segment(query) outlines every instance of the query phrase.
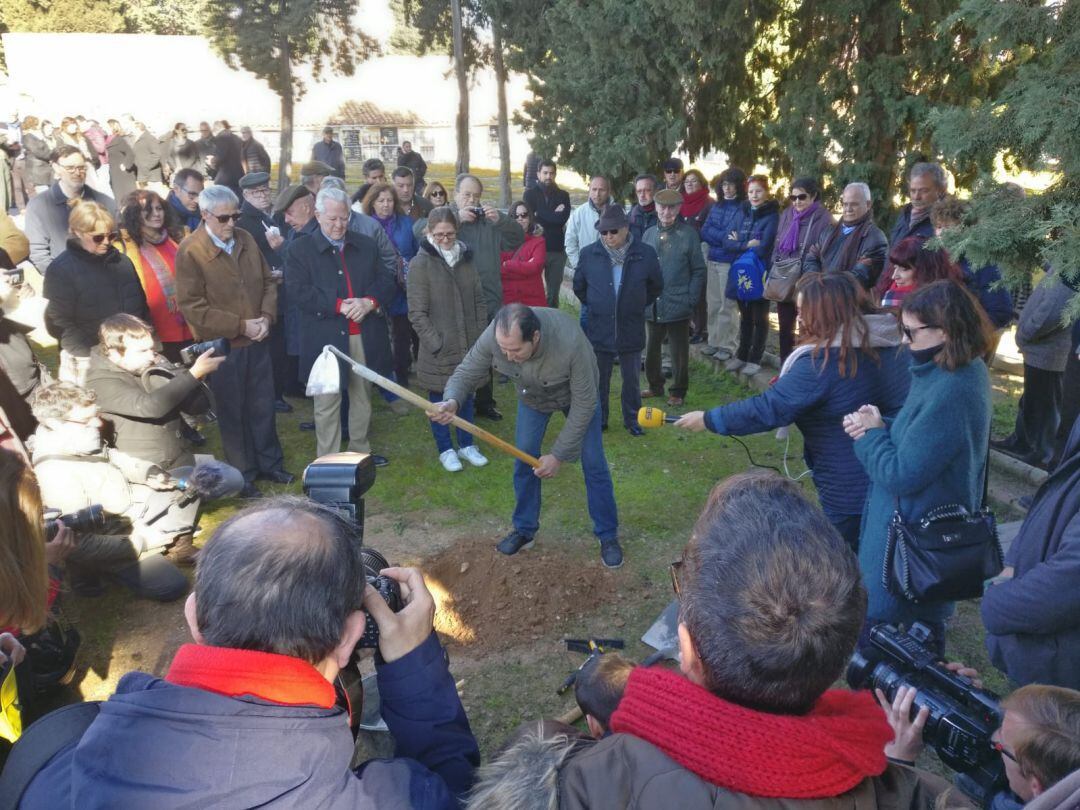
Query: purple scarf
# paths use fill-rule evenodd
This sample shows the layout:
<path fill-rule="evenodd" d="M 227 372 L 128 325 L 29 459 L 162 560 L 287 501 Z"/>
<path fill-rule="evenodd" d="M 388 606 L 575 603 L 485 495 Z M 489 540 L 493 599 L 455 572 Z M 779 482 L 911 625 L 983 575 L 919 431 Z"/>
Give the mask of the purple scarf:
<path fill-rule="evenodd" d="M 396 217 L 393 215 L 385 219 L 378 216 L 373 213 L 372 218 L 376 220 L 382 227 L 388 239 L 394 244 L 394 229 Z"/>
<path fill-rule="evenodd" d="M 793 214 L 791 223 L 788 229 L 784 234 L 777 249 L 778 255 L 795 255 L 799 249 L 799 236 L 801 221 L 805 218 L 809 217 L 821 207 L 819 202 L 815 200 L 812 205 L 800 212 L 792 208 Z"/>

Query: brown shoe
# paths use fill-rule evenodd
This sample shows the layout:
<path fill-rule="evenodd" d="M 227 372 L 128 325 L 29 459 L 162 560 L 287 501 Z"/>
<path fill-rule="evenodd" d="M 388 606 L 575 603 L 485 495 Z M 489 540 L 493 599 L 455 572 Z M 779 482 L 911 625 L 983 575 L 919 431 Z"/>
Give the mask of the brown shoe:
<path fill-rule="evenodd" d="M 667 406 L 680 407 L 684 405 L 684 398 L 682 397 L 672 395 L 668 398 L 667 402 Z"/>
<path fill-rule="evenodd" d="M 163 555 L 174 564 L 180 566 L 194 566 L 198 558 L 199 550 L 193 545 L 193 539 L 191 534 L 184 534 L 178 536 L 170 546 L 169 545 Z"/>
<path fill-rule="evenodd" d="M 641 395 L 642 399 L 661 397 L 663 396 L 663 391 L 656 392 L 649 388 L 641 391 Z"/>

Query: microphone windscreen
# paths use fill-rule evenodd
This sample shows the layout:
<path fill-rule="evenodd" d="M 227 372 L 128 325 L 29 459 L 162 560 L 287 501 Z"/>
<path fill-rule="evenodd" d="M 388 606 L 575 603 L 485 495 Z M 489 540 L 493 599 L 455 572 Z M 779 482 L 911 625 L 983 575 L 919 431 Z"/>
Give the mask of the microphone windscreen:
<path fill-rule="evenodd" d="M 234 467 L 226 463 L 213 459 L 199 461 L 186 478 L 184 490 L 205 499 L 213 499 L 227 497 L 237 494 L 243 489 L 244 481 L 242 473 Z"/>
<path fill-rule="evenodd" d="M 665 415 L 663 411 L 657 408 L 647 407 L 641 407 L 638 412 L 638 423 L 643 428 L 654 428 L 661 427 L 664 423 L 664 419 Z"/>

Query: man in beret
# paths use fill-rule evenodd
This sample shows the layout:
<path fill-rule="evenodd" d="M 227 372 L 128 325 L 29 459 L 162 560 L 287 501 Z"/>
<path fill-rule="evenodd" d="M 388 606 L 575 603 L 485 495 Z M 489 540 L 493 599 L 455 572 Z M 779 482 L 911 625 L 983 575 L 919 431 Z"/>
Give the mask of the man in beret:
<path fill-rule="evenodd" d="M 300 171 L 300 183 L 313 195 L 317 194 L 321 186 L 322 181 L 325 177 L 334 176 L 334 170 L 329 164 L 316 160 L 303 164 Z"/>
<path fill-rule="evenodd" d="M 284 398 L 289 369 L 285 348 L 283 315 L 285 311 L 285 302 L 282 293 L 283 269 L 283 256 L 281 250 L 285 240 L 271 216 L 273 198 L 269 185 L 270 175 L 264 171 L 246 173 L 239 181 L 243 199 L 237 226 L 251 234 L 270 268 L 272 277 L 278 286 L 278 313 L 268 338 L 274 375 L 275 410 L 280 413 L 292 412 L 292 407 Z"/>
<path fill-rule="evenodd" d="M 613 365 L 618 362 L 622 377 L 621 405 L 624 426 L 632 436 L 641 436 L 643 432 L 636 418 L 642 402 L 639 381 L 641 353 L 645 346 L 645 310 L 652 305 L 663 289 L 663 279 L 656 251 L 630 234 L 627 216 L 620 205 L 609 205 L 603 210 L 596 224 L 600 239 L 581 250 L 573 281 L 574 292 L 586 309 L 585 332 L 596 352 L 603 430 L 608 424 L 610 381 Z"/>
<path fill-rule="evenodd" d="M 319 162 L 327 166 L 330 170 L 327 174 L 345 179 L 345 172 L 346 168 L 342 145 L 334 139 L 334 129 L 328 125 L 323 131 L 322 139 L 313 145 L 311 155 L 312 162 Z"/>
<path fill-rule="evenodd" d="M 688 386 L 689 320 L 695 305 L 702 295 L 706 276 L 706 267 L 699 237 L 695 229 L 679 218 L 683 195 L 671 189 L 663 189 L 655 195 L 657 223 L 645 230 L 642 241 L 657 252 L 663 279 L 663 292 L 646 311 L 647 341 L 645 371 L 649 388 L 641 393 L 643 398 L 663 396 L 665 381 L 661 359 L 661 347 L 666 338 L 670 346 L 673 374 L 668 405 L 674 407 L 683 406 Z"/>
<path fill-rule="evenodd" d="M 680 158 L 672 157 L 665 161 L 662 166 L 664 174 L 665 187 L 674 190 L 681 192 L 684 173 L 684 168 L 683 163 Z"/>

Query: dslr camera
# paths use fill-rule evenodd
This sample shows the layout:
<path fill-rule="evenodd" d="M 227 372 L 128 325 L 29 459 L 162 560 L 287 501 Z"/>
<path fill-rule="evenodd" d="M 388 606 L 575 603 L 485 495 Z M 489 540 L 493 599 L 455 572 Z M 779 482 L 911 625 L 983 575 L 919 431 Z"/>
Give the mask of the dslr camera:
<path fill-rule="evenodd" d="M 59 529 L 58 523 L 62 522 L 64 526 L 77 533 L 92 533 L 104 531 L 106 523 L 106 516 L 102 505 L 95 504 L 68 514 L 57 514 L 58 510 L 47 510 L 45 520 L 45 527 L 46 539 L 50 541 L 55 537 Z"/>
<path fill-rule="evenodd" d="M 332 509 L 354 527 L 354 536 L 360 555 L 366 582 L 374 587 L 395 613 L 404 606 L 398 581 L 379 574 L 382 569 L 389 567 L 387 560 L 377 551 L 363 545 L 364 513 L 363 495 L 375 481 L 375 466 L 369 454 L 345 452 L 322 456 L 308 465 L 303 474 L 303 490 L 306 497 Z M 378 647 L 379 627 L 365 609 L 366 619 L 364 634 L 357 645 L 357 650 Z"/>
<path fill-rule="evenodd" d="M 933 640 L 932 630 L 916 621 L 906 633 L 886 624 L 875 625 L 870 634 L 871 647 L 855 652 L 849 664 L 845 677 L 853 689 L 880 689 L 891 702 L 900 688 L 906 686 L 917 690 L 911 710 L 912 720 L 924 706 L 930 711 L 923 733 L 924 742 L 932 747 L 942 761 L 963 776 L 956 784 L 984 807 L 992 795 L 1007 785 L 1003 764 L 991 738 L 1001 724 L 1003 713 L 997 695 L 975 686 L 971 680 L 947 669 L 928 646 Z"/>
<path fill-rule="evenodd" d="M 228 339 L 224 338 L 195 343 L 180 350 L 179 354 L 183 365 L 190 368 L 200 355 L 212 349 L 215 356 L 220 357 L 228 356 L 230 352 L 230 343 Z"/>

